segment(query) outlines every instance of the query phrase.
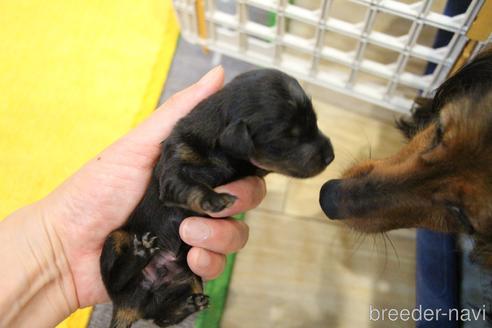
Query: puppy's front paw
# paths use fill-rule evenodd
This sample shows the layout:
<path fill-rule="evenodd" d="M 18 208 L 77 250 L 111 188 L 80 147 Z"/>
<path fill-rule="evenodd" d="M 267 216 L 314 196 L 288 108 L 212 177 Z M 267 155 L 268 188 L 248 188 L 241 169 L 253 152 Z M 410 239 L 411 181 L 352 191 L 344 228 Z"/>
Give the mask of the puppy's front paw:
<path fill-rule="evenodd" d="M 213 212 L 211 213 L 219 212 L 233 205 L 237 198 L 235 196 L 225 193 L 211 193 L 204 196 L 201 202 L 201 208 L 206 212 Z"/>
<path fill-rule="evenodd" d="M 190 296 L 189 296 L 187 300 L 187 307 L 193 312 L 199 311 L 204 309 L 208 307 L 209 302 L 209 298 L 207 295 L 201 294 L 194 294 Z"/>
<path fill-rule="evenodd" d="M 153 255 L 158 249 L 159 251 L 159 247 L 153 247 L 157 238 L 158 237 L 153 235 L 149 232 L 147 232 L 140 238 L 136 235 L 134 235 L 133 243 L 134 249 L 134 255 L 142 257 L 147 257 Z"/>

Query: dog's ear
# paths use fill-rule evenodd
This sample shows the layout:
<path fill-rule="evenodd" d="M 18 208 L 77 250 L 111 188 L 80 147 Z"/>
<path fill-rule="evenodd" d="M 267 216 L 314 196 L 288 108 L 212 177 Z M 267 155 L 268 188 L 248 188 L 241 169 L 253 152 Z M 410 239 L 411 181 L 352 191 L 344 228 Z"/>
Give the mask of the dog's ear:
<path fill-rule="evenodd" d="M 254 144 L 248 129 L 247 125 L 244 121 L 240 120 L 239 121 L 233 122 L 228 125 L 221 134 L 219 139 L 219 143 L 222 148 L 227 152 L 233 156 L 239 158 L 244 159 L 248 159 L 253 154 L 254 148 Z"/>
<path fill-rule="evenodd" d="M 289 92 L 289 94 L 292 98 L 294 100 L 297 102 L 303 102 L 306 97 L 306 95 L 304 91 L 298 81 L 292 78 L 287 82 L 287 88 Z"/>
<path fill-rule="evenodd" d="M 412 111 L 412 117 L 404 117 L 396 120 L 397 127 L 403 134 L 407 139 L 411 139 L 416 134 L 438 118 L 440 110 L 441 109 L 435 106 L 432 98 L 427 98 L 417 97 L 415 100 L 415 106 Z"/>

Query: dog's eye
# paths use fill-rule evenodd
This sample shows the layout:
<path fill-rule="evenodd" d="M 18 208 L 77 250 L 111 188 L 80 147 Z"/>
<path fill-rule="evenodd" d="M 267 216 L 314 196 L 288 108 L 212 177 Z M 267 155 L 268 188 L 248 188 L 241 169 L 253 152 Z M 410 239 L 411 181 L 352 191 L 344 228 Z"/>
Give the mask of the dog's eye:
<path fill-rule="evenodd" d="M 434 135 L 431 140 L 428 146 L 426 146 L 422 153 L 420 158 L 422 159 L 423 163 L 431 164 L 440 158 L 435 156 L 435 150 L 440 146 L 445 146 L 443 139 L 444 139 L 445 130 L 441 123 L 442 122 L 437 122 L 435 128 Z"/>
<path fill-rule="evenodd" d="M 439 122 L 437 126 L 436 133 L 436 138 L 440 141 L 442 141 L 444 134 L 444 129 L 443 125 Z"/>
<path fill-rule="evenodd" d="M 449 212 L 458 220 L 468 234 L 472 234 L 476 231 L 475 230 L 472 225 L 469 218 L 466 213 L 464 209 L 455 205 L 448 205 L 447 207 Z"/>
<path fill-rule="evenodd" d="M 444 129 L 441 123 L 439 122 L 438 121 L 437 125 L 434 139 L 432 144 L 432 148 L 434 148 L 442 142 L 444 134 Z"/>

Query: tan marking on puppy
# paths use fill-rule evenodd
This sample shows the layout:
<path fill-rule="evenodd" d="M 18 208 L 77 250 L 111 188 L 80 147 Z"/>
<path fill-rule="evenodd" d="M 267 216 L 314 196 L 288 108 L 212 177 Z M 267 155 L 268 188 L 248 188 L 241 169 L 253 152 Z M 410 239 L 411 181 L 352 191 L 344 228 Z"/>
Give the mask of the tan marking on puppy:
<path fill-rule="evenodd" d="M 197 278 L 199 277 L 194 277 L 194 278 L 191 283 L 192 292 L 195 294 L 199 294 L 203 293 L 203 287 L 201 281 Z"/>
<path fill-rule="evenodd" d="M 203 191 L 197 188 L 192 188 L 194 189 L 191 189 L 188 195 L 187 202 L 188 206 L 193 210 L 197 212 L 203 212 L 202 206 L 201 205 L 204 195 Z"/>
<path fill-rule="evenodd" d="M 127 326 L 129 322 L 130 324 L 142 318 L 141 314 L 140 313 L 137 309 L 131 308 L 118 308 L 116 312 L 115 319 L 118 324 L 122 326 Z"/>
<path fill-rule="evenodd" d="M 123 248 L 128 247 L 130 244 L 130 238 L 129 234 L 123 231 L 119 230 L 115 231 L 111 234 L 111 237 L 113 241 L 113 248 L 117 255 L 121 253 Z"/>
<path fill-rule="evenodd" d="M 183 143 L 181 143 L 177 145 L 177 147 L 176 152 L 179 158 L 184 161 L 189 163 L 193 163 L 197 164 L 205 162 L 203 161 L 205 160 L 190 147 Z"/>

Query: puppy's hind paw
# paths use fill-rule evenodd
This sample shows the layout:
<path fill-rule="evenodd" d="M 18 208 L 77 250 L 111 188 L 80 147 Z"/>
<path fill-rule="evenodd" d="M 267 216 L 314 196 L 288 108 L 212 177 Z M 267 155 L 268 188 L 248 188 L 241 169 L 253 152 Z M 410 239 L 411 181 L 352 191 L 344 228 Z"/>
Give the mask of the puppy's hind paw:
<path fill-rule="evenodd" d="M 225 193 L 214 193 L 206 195 L 202 198 L 201 205 L 202 209 L 206 212 L 210 212 L 214 213 L 219 212 L 233 205 L 237 198 L 235 196 Z"/>
<path fill-rule="evenodd" d="M 133 243 L 134 249 L 134 255 L 142 257 L 147 257 L 154 254 L 158 249 L 159 251 L 159 247 L 154 247 L 155 241 L 157 240 L 157 236 L 153 236 L 150 232 L 146 232 L 140 239 L 137 235 L 134 235 Z"/>

